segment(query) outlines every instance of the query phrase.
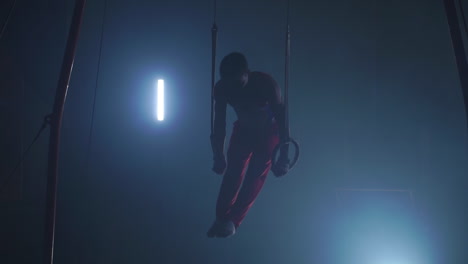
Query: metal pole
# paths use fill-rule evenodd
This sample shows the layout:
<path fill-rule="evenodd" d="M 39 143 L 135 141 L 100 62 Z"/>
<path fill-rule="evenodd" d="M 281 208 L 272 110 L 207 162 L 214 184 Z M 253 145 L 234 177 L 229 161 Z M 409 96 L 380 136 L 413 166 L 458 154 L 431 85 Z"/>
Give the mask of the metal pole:
<path fill-rule="evenodd" d="M 45 264 L 53 263 L 56 211 L 57 186 L 60 132 L 64 106 L 68 89 L 71 74 L 73 66 L 77 43 L 83 15 L 86 0 L 76 0 L 74 11 L 71 23 L 60 75 L 59 79 L 53 108 L 53 112 L 50 118 L 50 127 L 51 129 L 49 142 L 48 165 L 48 171 L 46 197 L 46 212 L 45 235 Z"/>
<path fill-rule="evenodd" d="M 457 11 L 454 0 L 444 0 L 445 9 L 448 21 L 448 23 L 451 35 L 453 50 L 454 48 L 455 57 L 458 68 L 459 76 L 463 94 L 464 97 L 465 111 L 467 119 L 467 126 L 468 124 L 468 64 L 466 54 L 464 47 L 463 38 L 458 16 Z"/>

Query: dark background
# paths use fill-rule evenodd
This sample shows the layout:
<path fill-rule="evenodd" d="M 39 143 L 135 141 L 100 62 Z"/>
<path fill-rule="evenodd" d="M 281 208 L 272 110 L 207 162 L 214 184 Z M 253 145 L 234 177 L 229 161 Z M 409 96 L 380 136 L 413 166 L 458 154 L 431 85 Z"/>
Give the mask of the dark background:
<path fill-rule="evenodd" d="M 462 94 L 442 0 L 387 1 L 375 0 L 291 1 L 291 34 L 290 120 L 292 136 L 300 142 L 302 154 L 298 165 L 283 179 L 270 178 L 236 236 L 226 240 L 206 238 L 205 234 L 214 219 L 214 208 L 221 177 L 211 172 L 210 123 L 210 96 L 212 1 L 169 0 L 165 1 L 133 0 L 108 0 L 101 58 L 99 50 L 105 0 L 87 2 L 66 104 L 62 128 L 55 263 L 208 263 L 378 264 L 399 263 L 465 263 L 468 259 L 467 177 L 468 172 L 467 133 Z M 74 3 L 70 0 L 18 1 L 0 44 L 0 77 L 2 94 L 1 153 L 2 183 L 52 107 Z M 0 264 L 42 263 L 48 129 L 27 156 L 21 169 L 2 191 L 0 226 Z M 286 1 L 249 0 L 223 1 L 218 2 L 218 60 L 231 51 L 245 52 L 252 69 L 268 72 L 283 86 Z M 166 121 L 157 122 L 153 114 L 154 83 L 158 77 L 166 80 Z M 389 233 L 377 236 L 379 243 L 351 239 L 372 231 L 371 218 L 382 229 L 396 235 L 388 242 Z M 91 148 L 87 153 L 98 60 L 100 64 Z M 340 188 L 411 190 L 406 192 L 367 192 L 336 191 Z M 1 24 L 5 21 L 13 0 L 4 0 L 0 6 Z M 415 239 L 402 253 L 394 246 Z M 374 246 L 380 243 L 387 247 L 384 255 Z M 357 246 L 363 253 L 353 259 Z M 235 117 L 230 111 L 228 129 Z M 374 257 L 361 258 L 371 251 Z"/>

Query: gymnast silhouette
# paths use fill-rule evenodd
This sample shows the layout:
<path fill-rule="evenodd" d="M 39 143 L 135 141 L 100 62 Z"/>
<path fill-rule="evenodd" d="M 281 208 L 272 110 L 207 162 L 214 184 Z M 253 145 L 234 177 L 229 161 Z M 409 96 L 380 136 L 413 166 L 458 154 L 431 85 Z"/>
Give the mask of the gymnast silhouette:
<path fill-rule="evenodd" d="M 287 151 L 287 146 L 280 149 L 280 153 L 276 166 L 272 169 L 272 153 L 280 141 L 286 139 L 284 106 L 281 100 L 280 89 L 276 81 L 268 74 L 257 71 L 250 71 L 246 57 L 242 53 L 234 52 L 224 57 L 220 65 L 220 79 L 216 84 L 214 90 L 215 103 L 214 108 L 215 113 L 213 134 L 210 136 L 214 159 L 213 170 L 216 174 L 224 175 L 217 200 L 216 209 L 216 219 L 207 233 L 207 237 L 229 237 L 235 234 L 238 228 L 260 192 L 270 170 L 278 177 L 284 176 L 289 171 L 289 161 Z M 235 111 L 237 118 L 233 125 L 233 129 L 226 156 L 224 154 L 224 150 L 226 131 L 226 113 L 227 105 L 231 106 Z"/>

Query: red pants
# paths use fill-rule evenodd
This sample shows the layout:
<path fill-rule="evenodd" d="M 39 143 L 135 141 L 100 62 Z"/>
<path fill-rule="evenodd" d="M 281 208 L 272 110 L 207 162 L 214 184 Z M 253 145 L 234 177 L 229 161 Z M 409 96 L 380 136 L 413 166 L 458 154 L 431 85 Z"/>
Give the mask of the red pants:
<path fill-rule="evenodd" d="M 275 147 L 279 142 L 278 128 L 275 123 L 266 128 L 260 129 L 263 131 L 244 131 L 237 120 L 234 126 L 227 153 L 227 167 L 223 179 L 218 197 L 216 209 L 216 215 L 218 219 L 227 220 L 231 220 L 237 228 L 239 226 L 256 199 L 264 184 L 269 171 L 271 167 L 271 159 L 272 153 Z"/>

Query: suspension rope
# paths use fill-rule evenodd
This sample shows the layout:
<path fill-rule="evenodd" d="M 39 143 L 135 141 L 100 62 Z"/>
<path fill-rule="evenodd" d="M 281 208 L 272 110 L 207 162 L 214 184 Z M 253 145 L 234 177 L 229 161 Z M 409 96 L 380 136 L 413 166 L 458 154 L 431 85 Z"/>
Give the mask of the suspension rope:
<path fill-rule="evenodd" d="M 10 9 L 6 20 L 2 27 L 2 29 L 0 33 L 0 42 L 3 37 L 5 31 L 12 15 L 15 7 L 16 7 L 17 0 L 14 0 L 14 1 Z"/>
<path fill-rule="evenodd" d="M 289 128 L 289 77 L 290 55 L 290 27 L 289 23 L 290 17 L 290 0 L 288 0 L 287 3 L 286 29 L 285 48 L 285 73 L 284 96 L 283 101 L 284 105 L 285 125 L 286 135 L 285 140 L 289 140 L 290 135 L 288 134 L 290 133 Z"/>
<path fill-rule="evenodd" d="M 460 0 L 459 1 L 460 12 L 464 26 L 465 31 L 467 38 L 468 36 L 468 27 L 466 18 L 465 13 L 464 7 L 462 2 L 464 1 Z"/>
<path fill-rule="evenodd" d="M 214 10 L 213 19 L 213 25 L 211 28 L 211 136 L 213 136 L 214 132 L 214 92 L 216 73 L 216 45 L 218 37 L 218 27 L 216 24 L 216 13 L 217 5 L 216 7 L 216 2 L 218 1 L 214 0 L 213 6 Z"/>
<path fill-rule="evenodd" d="M 213 4 L 213 8 L 214 12 L 213 13 L 213 24 L 216 24 L 217 14 L 217 0 L 214 0 Z"/>
<path fill-rule="evenodd" d="M 295 140 L 290 137 L 289 118 L 289 82 L 290 60 L 290 38 L 291 34 L 290 29 L 290 0 L 287 0 L 286 30 L 285 43 L 285 77 L 283 103 L 284 107 L 285 135 L 283 140 L 277 145 L 273 151 L 272 160 L 272 172 L 276 175 L 277 160 L 276 158 L 281 149 L 284 151 L 289 152 L 289 145 L 293 145 L 294 149 L 294 155 L 292 160 L 290 161 L 289 166 L 290 169 L 294 167 L 298 160 L 300 154 L 300 150 L 299 145 Z"/>
<path fill-rule="evenodd" d="M 215 83 L 216 61 L 216 56 L 217 40 L 217 36 L 218 28 L 216 24 L 217 8 L 217 0 L 214 0 L 214 6 L 213 25 L 211 30 L 212 32 L 212 61 L 211 82 L 211 136 L 215 135 L 214 134 L 214 94 Z"/>
<path fill-rule="evenodd" d="M 85 180 L 89 179 L 88 175 L 90 170 L 90 162 L 92 142 L 95 119 L 96 105 L 97 97 L 97 93 L 99 85 L 101 64 L 104 34 L 105 24 L 107 12 L 108 5 L 106 0 L 104 0 L 103 15 L 101 26 L 101 30 L 99 44 L 98 58 L 96 74 L 96 79 L 94 87 L 93 101 L 92 105 L 91 122 L 89 129 L 87 147 L 86 154 L 85 158 L 86 158 L 85 162 L 83 175 L 86 177 Z M 79 259 L 82 260 L 84 256 L 83 254 L 85 241 L 81 241 L 79 248 L 80 252 Z M 89 228 L 90 221 L 88 217 L 84 222 L 85 227 Z M 83 235 L 81 239 L 87 239 Z"/>
<path fill-rule="evenodd" d="M 96 101 L 99 81 L 100 73 L 103 42 L 105 23 L 106 19 L 107 7 L 107 0 L 104 0 L 104 12 L 102 21 L 101 26 L 100 43 L 99 45 L 98 60 L 96 78 L 94 90 L 92 109 L 90 129 L 89 129 L 87 149 L 86 155 L 85 174 L 86 176 L 89 170 L 89 165 L 90 155 L 92 143 L 92 139 L 95 117 Z"/>
<path fill-rule="evenodd" d="M 50 113 L 49 115 L 45 116 L 42 124 L 41 127 L 36 134 L 36 135 L 32 141 L 21 156 L 19 160 L 15 166 L 6 178 L 6 179 L 0 187 L 0 192 L 1 194 L 6 186 L 7 186 L 14 176 L 16 172 L 24 161 L 24 160 L 29 153 L 32 147 L 37 141 L 41 135 L 42 133 L 50 123 L 51 115 Z"/>

